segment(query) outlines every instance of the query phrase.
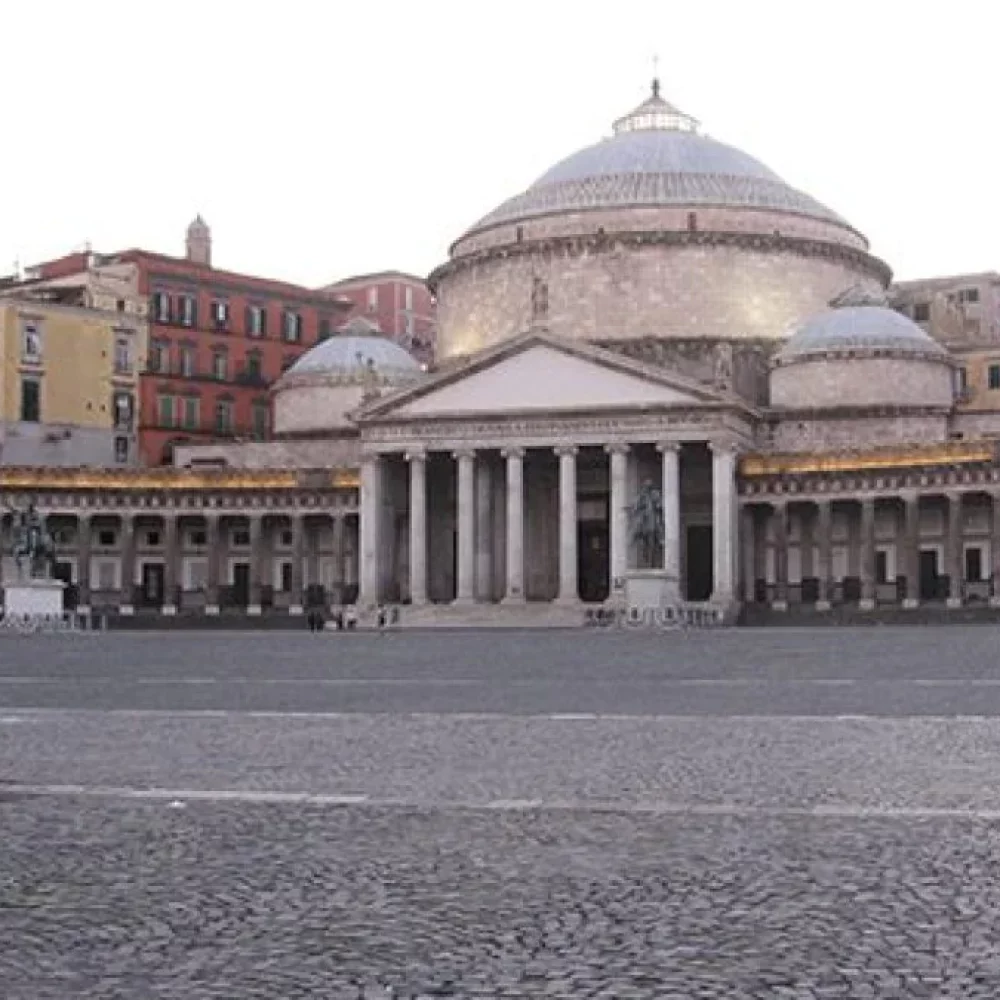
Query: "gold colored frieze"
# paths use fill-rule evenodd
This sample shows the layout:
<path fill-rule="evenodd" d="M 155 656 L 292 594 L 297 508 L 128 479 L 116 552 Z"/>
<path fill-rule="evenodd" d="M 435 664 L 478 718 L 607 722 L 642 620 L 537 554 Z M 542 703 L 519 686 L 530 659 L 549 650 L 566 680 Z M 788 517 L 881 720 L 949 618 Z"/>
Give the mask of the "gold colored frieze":
<path fill-rule="evenodd" d="M 282 469 L 203 469 L 177 468 L 111 469 L 38 467 L 0 467 L 0 489 L 30 491 L 44 490 L 159 491 L 208 491 L 330 489 L 358 488 L 361 483 L 358 469 L 308 470 Z"/>
<path fill-rule="evenodd" d="M 855 472 L 877 469 L 899 469 L 993 462 L 997 456 L 996 444 L 991 441 L 951 442 L 928 446 L 913 446 L 844 453 L 751 454 L 742 456 L 739 463 L 739 474 L 745 478 L 812 473 L 832 473 Z"/>

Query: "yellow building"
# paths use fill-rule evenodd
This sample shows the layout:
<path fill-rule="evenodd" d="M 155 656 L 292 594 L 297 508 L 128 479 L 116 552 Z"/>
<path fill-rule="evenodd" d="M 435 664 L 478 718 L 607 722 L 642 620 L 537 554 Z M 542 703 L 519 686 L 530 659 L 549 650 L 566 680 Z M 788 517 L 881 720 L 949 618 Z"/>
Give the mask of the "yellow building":
<path fill-rule="evenodd" d="M 140 361 L 145 355 L 145 319 L 126 281 L 112 298 L 89 277 L 72 287 L 49 281 L 18 286 L 16 293 L 0 291 L 0 464 L 62 466 L 130 464 L 136 461 L 135 426 Z"/>

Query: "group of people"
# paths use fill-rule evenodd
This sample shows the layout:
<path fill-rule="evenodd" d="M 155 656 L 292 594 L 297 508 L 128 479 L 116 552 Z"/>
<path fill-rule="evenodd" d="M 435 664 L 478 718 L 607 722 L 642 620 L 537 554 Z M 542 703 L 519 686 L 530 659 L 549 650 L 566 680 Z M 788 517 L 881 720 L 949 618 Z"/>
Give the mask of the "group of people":
<path fill-rule="evenodd" d="M 356 629 L 358 624 L 357 614 L 352 607 L 338 609 L 334 612 L 331 618 L 334 628 L 339 631 Z M 378 606 L 376 616 L 376 627 L 381 631 L 389 626 L 399 623 L 399 612 L 397 608 L 392 607 Z M 306 613 L 307 626 L 311 632 L 320 632 L 325 630 L 327 625 L 327 618 L 323 608 L 314 607 L 308 609 Z"/>

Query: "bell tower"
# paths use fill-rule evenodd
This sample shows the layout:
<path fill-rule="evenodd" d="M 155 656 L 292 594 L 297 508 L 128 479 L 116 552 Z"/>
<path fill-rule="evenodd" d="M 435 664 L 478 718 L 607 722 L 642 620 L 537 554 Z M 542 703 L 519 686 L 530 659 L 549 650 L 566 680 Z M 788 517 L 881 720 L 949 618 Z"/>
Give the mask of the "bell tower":
<path fill-rule="evenodd" d="M 199 213 L 188 227 L 186 235 L 186 258 L 192 262 L 211 266 L 211 230 Z"/>

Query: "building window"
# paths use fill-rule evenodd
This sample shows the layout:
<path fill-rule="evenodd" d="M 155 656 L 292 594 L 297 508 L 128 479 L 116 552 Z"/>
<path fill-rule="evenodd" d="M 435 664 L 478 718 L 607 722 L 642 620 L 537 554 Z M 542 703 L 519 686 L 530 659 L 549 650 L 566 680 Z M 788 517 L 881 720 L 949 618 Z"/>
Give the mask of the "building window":
<path fill-rule="evenodd" d="M 284 547 L 288 548 L 292 546 L 293 538 L 293 532 L 287 529 L 283 529 L 280 534 L 280 544 Z"/>
<path fill-rule="evenodd" d="M 988 368 L 988 389 L 993 390 L 1000 389 L 1000 364 L 991 364 Z"/>
<path fill-rule="evenodd" d="M 182 347 L 180 351 L 180 375 L 187 377 L 191 377 L 195 375 L 196 368 L 195 359 L 195 352 L 193 348 L 189 347 Z"/>
<path fill-rule="evenodd" d="M 292 591 L 292 564 L 286 561 L 281 563 L 281 592 L 286 593 Z"/>
<path fill-rule="evenodd" d="M 41 419 L 41 383 L 39 379 L 34 377 L 26 377 L 21 379 L 21 395 L 20 418 L 22 422 L 38 423 Z"/>
<path fill-rule="evenodd" d="M 190 533 L 189 537 L 191 546 L 196 547 L 201 547 L 207 545 L 207 532 L 202 529 L 193 529 Z"/>
<path fill-rule="evenodd" d="M 981 547 L 971 547 L 965 550 L 965 580 L 969 582 L 983 582 L 984 578 L 983 573 L 983 561 L 982 557 L 983 553 Z"/>
<path fill-rule="evenodd" d="M 888 554 L 886 550 L 878 550 L 876 553 L 876 584 L 885 584 L 889 582 L 888 575 Z"/>
<path fill-rule="evenodd" d="M 284 341 L 291 343 L 298 343 L 302 341 L 303 327 L 303 317 L 299 313 L 290 310 L 283 312 L 283 324 L 282 331 Z"/>
<path fill-rule="evenodd" d="M 116 543 L 116 532 L 112 529 L 103 529 L 98 532 L 98 543 L 100 547 L 108 548 L 113 547 Z"/>
<path fill-rule="evenodd" d="M 245 548 L 251 545 L 250 532 L 246 529 L 234 529 L 232 533 L 232 546 L 235 548 Z"/>
<path fill-rule="evenodd" d="M 213 354 L 212 369 L 214 378 L 220 381 L 226 381 L 228 377 L 228 358 L 226 353 L 222 351 L 218 351 Z"/>
<path fill-rule="evenodd" d="M 114 458 L 116 463 L 121 464 L 127 463 L 129 459 L 129 441 L 127 437 L 120 436 L 116 436 L 114 440 Z"/>
<path fill-rule="evenodd" d="M 247 354 L 245 362 L 245 369 L 248 379 L 252 381 L 260 379 L 262 376 L 261 355 L 256 351 L 252 351 Z"/>
<path fill-rule="evenodd" d="M 158 291 L 153 293 L 152 313 L 155 321 L 161 323 L 170 323 L 171 319 L 171 303 L 170 296 L 164 292 Z"/>
<path fill-rule="evenodd" d="M 26 322 L 22 327 L 22 361 L 36 364 L 42 361 L 42 340 L 40 328 L 36 322 Z"/>
<path fill-rule="evenodd" d="M 959 393 L 965 393 L 968 389 L 968 374 L 967 370 L 964 366 L 958 368 L 957 373 Z"/>
<path fill-rule="evenodd" d="M 224 331 L 229 329 L 229 317 L 230 315 L 228 302 L 216 300 L 212 302 L 211 310 L 213 325 L 215 329 Z"/>
<path fill-rule="evenodd" d="M 146 544 L 150 547 L 158 547 L 160 544 L 160 532 L 157 530 L 148 530 L 146 533 Z"/>
<path fill-rule="evenodd" d="M 172 427 L 174 424 L 174 400 L 172 396 L 168 395 L 160 395 L 157 399 L 157 413 L 159 426 L 164 427 Z"/>
<path fill-rule="evenodd" d="M 127 392 L 114 392 L 112 400 L 114 425 L 116 429 L 131 429 L 133 423 L 134 403 L 132 394 Z"/>
<path fill-rule="evenodd" d="M 233 411 L 232 402 L 228 400 L 218 400 L 215 405 L 215 427 L 217 432 L 221 434 L 226 434 L 231 433 L 233 422 Z"/>
<path fill-rule="evenodd" d="M 408 286 L 404 290 L 404 308 L 408 311 L 412 311 L 414 307 L 413 304 L 414 299 L 413 294 L 413 288 Z"/>
<path fill-rule="evenodd" d="M 154 342 L 150 346 L 147 362 L 147 368 L 150 373 L 167 372 L 169 369 L 169 345 L 162 342 Z"/>
<path fill-rule="evenodd" d="M 186 429 L 194 430 L 198 429 L 200 422 L 200 401 L 198 397 L 194 396 L 189 396 L 184 398 L 183 423 Z"/>
<path fill-rule="evenodd" d="M 119 313 L 124 313 L 126 310 L 126 300 L 120 298 L 116 300 L 116 308 Z"/>
<path fill-rule="evenodd" d="M 120 335 L 116 336 L 114 348 L 114 370 L 115 374 L 131 374 L 132 370 L 131 343 L 131 337 Z"/>
<path fill-rule="evenodd" d="M 524 229 L 522 225 L 517 225 L 515 233 L 515 238 L 517 243 L 521 243 L 523 241 L 524 233 Z"/>
<path fill-rule="evenodd" d="M 367 307 L 369 312 L 373 313 L 378 310 L 379 300 L 379 293 L 377 287 L 370 287 L 367 292 Z"/>
<path fill-rule="evenodd" d="M 326 341 L 331 335 L 331 326 L 329 317 L 324 316 L 319 318 L 318 333 L 318 342 Z"/>
<path fill-rule="evenodd" d="M 266 308 L 262 306 L 252 305 L 246 308 L 245 324 L 246 326 L 246 335 L 254 337 L 262 337 L 267 335 L 267 315 Z"/>
<path fill-rule="evenodd" d="M 930 318 L 930 307 L 929 303 L 916 303 L 913 307 L 913 317 L 916 322 L 928 322 Z"/>
<path fill-rule="evenodd" d="M 689 212 L 687 215 L 687 228 L 689 232 L 697 232 L 697 212 Z"/>
<path fill-rule="evenodd" d="M 979 288 L 964 288 L 959 294 L 960 301 L 971 303 L 976 303 L 980 301 Z"/>
<path fill-rule="evenodd" d="M 269 426 L 269 407 L 266 401 L 257 400 L 252 403 L 252 424 L 254 437 L 258 439 L 263 439 L 267 437 Z"/>
<path fill-rule="evenodd" d="M 196 298 L 191 295 L 180 295 L 177 299 L 177 304 L 178 322 L 182 325 L 188 327 L 195 327 L 197 324 L 197 317 Z"/>

